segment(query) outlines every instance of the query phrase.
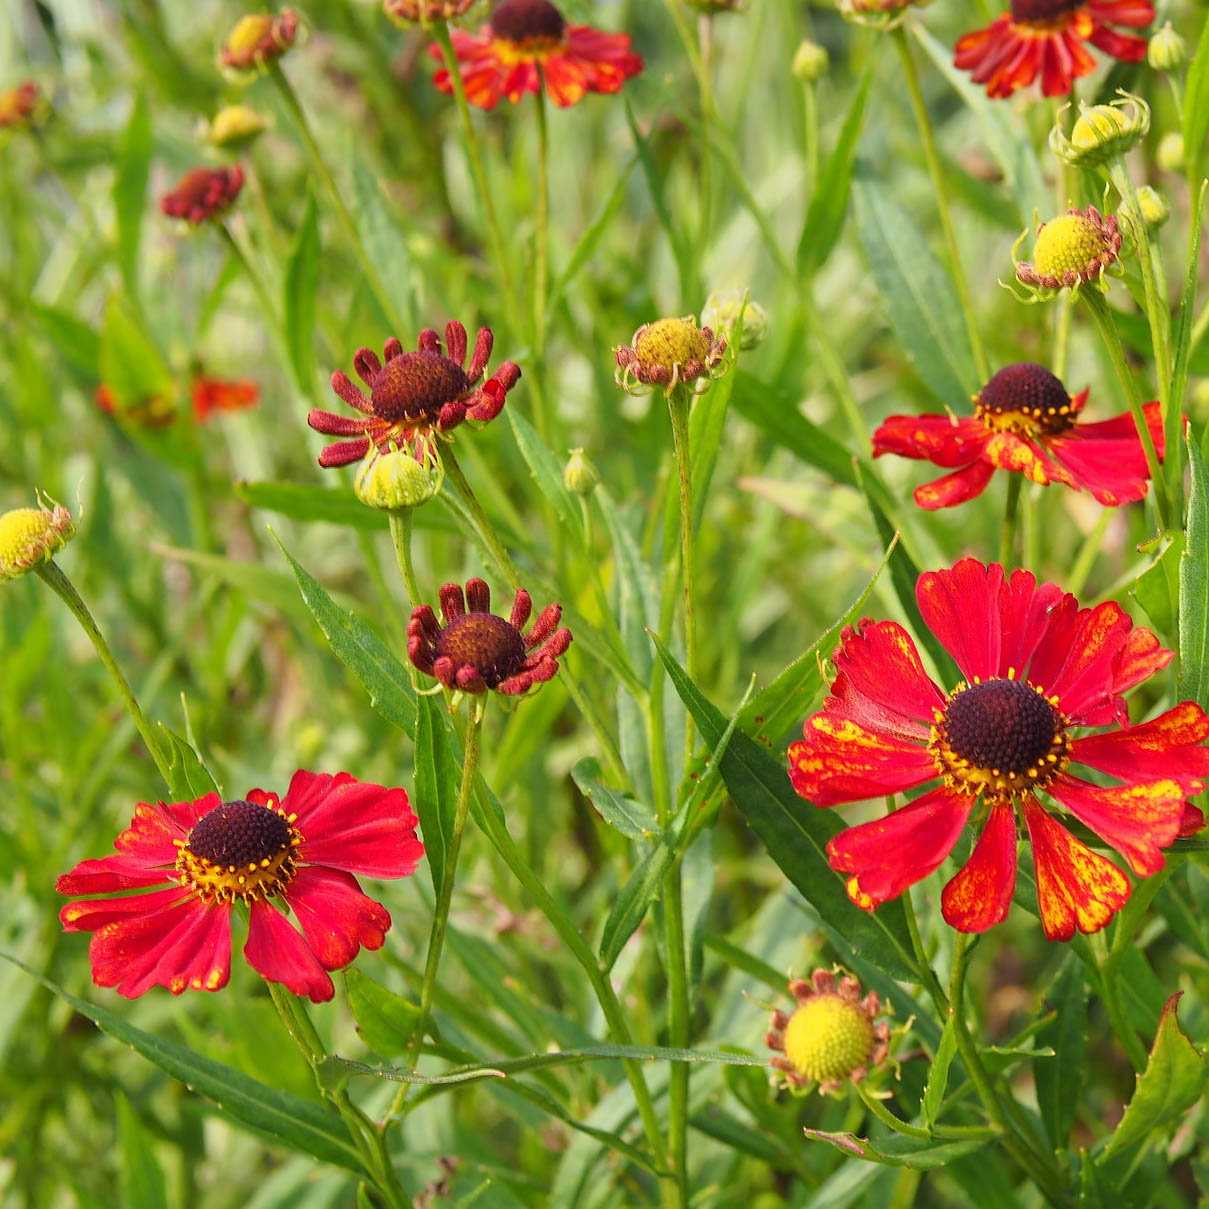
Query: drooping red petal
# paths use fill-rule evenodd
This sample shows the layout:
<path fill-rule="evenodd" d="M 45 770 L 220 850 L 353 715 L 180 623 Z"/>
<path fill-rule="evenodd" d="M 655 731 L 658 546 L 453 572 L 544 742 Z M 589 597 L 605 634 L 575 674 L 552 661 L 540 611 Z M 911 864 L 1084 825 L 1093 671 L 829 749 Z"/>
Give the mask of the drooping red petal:
<path fill-rule="evenodd" d="M 155 914 L 184 903 L 195 895 L 190 891 L 178 885 L 158 891 L 116 898 L 85 900 L 66 904 L 60 911 L 60 919 L 65 931 L 95 931 L 111 923 L 137 916 Z"/>
<path fill-rule="evenodd" d="M 1017 848 L 1015 810 L 1010 804 L 993 804 L 983 831 L 968 862 L 945 887 L 942 893 L 942 916 L 956 930 L 969 933 L 983 932 L 1007 917 L 1015 887 L 1017 864 Z"/>
<path fill-rule="evenodd" d="M 1123 729 L 1084 736 L 1073 743 L 1071 753 L 1074 762 L 1105 772 L 1126 782 L 1144 781 L 1170 776 L 1179 781 L 1186 796 L 1200 792 L 1209 778 L 1209 747 L 1202 745 L 1209 734 L 1209 716 L 1194 702 L 1182 702 L 1155 719 Z"/>
<path fill-rule="evenodd" d="M 973 558 L 963 558 L 950 569 L 922 573 L 917 582 L 916 598 L 925 623 L 953 658 L 968 681 L 996 676 L 1001 662 L 1002 635 L 1000 603 L 1004 587 L 1004 568 L 997 564 L 985 565 Z"/>
<path fill-rule="evenodd" d="M 924 671 L 918 652 L 910 636 L 900 625 L 891 621 L 875 622 L 864 618 L 857 628 L 846 627 L 833 660 L 838 672 L 824 706 L 827 711 L 853 720 L 868 728 L 902 738 L 927 739 L 936 710 L 944 707 L 945 697 Z"/>
<path fill-rule="evenodd" d="M 313 1002 L 326 1002 L 334 996 L 334 986 L 330 977 L 302 935 L 274 907 L 261 900 L 251 906 L 248 939 L 243 951 L 249 964 L 268 980 L 281 983 L 296 996 L 308 995 Z"/>
<path fill-rule="evenodd" d="M 1055 482 L 1071 485 L 1071 476 L 1037 444 L 1008 432 L 998 432 L 988 442 L 983 457 L 995 467 L 1009 471 L 1023 474 L 1029 481 L 1044 485 Z"/>
<path fill-rule="evenodd" d="M 1115 602 L 1107 601 L 1093 609 L 1076 609 L 1072 598 L 1063 602 L 1051 615 L 1051 624 L 1034 658 L 1029 677 L 1050 696 L 1057 696 L 1059 707 L 1077 725 L 1107 725 L 1114 717 L 1118 706 L 1115 670 L 1133 625 L 1132 621 Z"/>
<path fill-rule="evenodd" d="M 1088 491 L 1100 502 L 1110 506 L 1142 498 L 1147 492 L 1148 466 L 1132 415 L 1125 414 L 1106 421 L 1078 425 L 1067 432 L 1048 439 L 1046 443 L 1053 456 L 1072 475 L 1078 486 Z M 1162 421 L 1158 402 L 1145 405 L 1146 424 L 1161 459 L 1164 448 Z"/>
<path fill-rule="evenodd" d="M 925 414 L 919 416 L 895 415 L 888 418 L 875 432 L 872 439 L 873 455 L 877 457 L 888 453 L 910 458 L 929 461 L 938 466 L 949 468 L 965 467 L 979 458 L 991 434 L 985 424 L 972 417 L 957 418 L 946 415 Z"/>
<path fill-rule="evenodd" d="M 1113 665 L 1113 678 L 1112 691 L 1119 697 L 1114 716 L 1124 724 L 1128 722 L 1128 714 L 1119 696 L 1165 667 L 1174 659 L 1174 651 L 1162 647 L 1157 636 L 1145 627 L 1135 626 L 1127 634 L 1124 645 Z"/>
<path fill-rule="evenodd" d="M 913 493 L 916 504 L 927 511 L 955 506 L 979 496 L 986 487 L 993 475 L 995 467 L 988 462 L 979 460 L 962 469 L 917 487 Z"/>
<path fill-rule="evenodd" d="M 847 883 L 849 896 L 857 905 L 869 910 L 896 896 L 934 871 L 953 849 L 969 814 L 974 799 L 941 786 L 885 817 L 847 829 L 830 840 L 827 849 L 832 869 L 851 875 Z"/>
<path fill-rule="evenodd" d="M 389 914 L 383 906 L 364 895 L 354 876 L 332 869 L 305 867 L 298 869 L 284 897 L 295 914 L 309 946 L 321 964 L 328 970 L 340 969 L 352 962 L 361 946 L 373 950 L 381 948 L 391 923 Z"/>
<path fill-rule="evenodd" d="M 74 869 L 56 879 L 57 893 L 68 895 L 83 895 L 162 885 L 168 881 L 167 870 L 162 867 L 150 867 L 142 860 L 121 853 L 102 858 L 82 861 Z"/>
<path fill-rule="evenodd" d="M 1023 805 L 1035 861 L 1039 911 L 1047 940 L 1069 941 L 1076 931 L 1092 933 L 1104 927 L 1129 899 L 1130 885 L 1126 875 L 1109 861 L 1090 850 L 1050 816 L 1034 799 L 1026 798 Z"/>
<path fill-rule="evenodd" d="M 1064 773 L 1048 787 L 1048 792 L 1070 812 L 1120 853 L 1137 876 L 1149 876 L 1165 865 L 1161 850 L 1177 838 L 1183 815 L 1185 792 L 1177 781 L 1168 778 L 1113 787 L 1096 786 Z"/>
<path fill-rule="evenodd" d="M 96 932 L 89 946 L 95 984 L 114 988 L 124 997 L 135 998 L 158 984 L 177 995 L 190 988 L 214 991 L 226 985 L 230 968 L 230 906 L 208 906 L 193 896 L 176 906 L 111 922 Z"/>
<path fill-rule="evenodd" d="M 1150 0 L 1087 0 L 1086 7 L 1089 14 L 1094 20 L 1135 28 L 1143 28 L 1154 21 L 1156 13 L 1154 5 Z"/>
<path fill-rule="evenodd" d="M 818 807 L 894 794 L 938 777 L 936 766 L 924 747 L 864 727 L 853 721 L 821 712 L 807 719 L 804 728 L 804 739 L 789 746 L 790 777 L 796 791 Z"/>
<path fill-rule="evenodd" d="M 1099 50 L 1122 61 L 1129 62 L 1140 62 L 1145 58 L 1147 43 L 1146 39 L 1130 35 L 1123 35 L 1097 22 L 1089 39 Z"/>

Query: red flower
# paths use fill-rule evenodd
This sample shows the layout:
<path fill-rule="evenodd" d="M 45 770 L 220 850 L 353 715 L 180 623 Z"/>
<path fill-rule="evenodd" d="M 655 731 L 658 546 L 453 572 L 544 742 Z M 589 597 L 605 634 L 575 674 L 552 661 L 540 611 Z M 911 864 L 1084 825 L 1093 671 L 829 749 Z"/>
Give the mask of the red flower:
<path fill-rule="evenodd" d="M 222 380 L 199 373 L 192 380 L 191 395 L 194 418 L 199 423 L 205 422 L 214 412 L 241 410 L 255 406 L 259 401 L 259 389 L 256 382 L 249 380 Z"/>
<path fill-rule="evenodd" d="M 958 418 L 951 415 L 891 416 L 873 435 L 874 457 L 891 453 L 958 470 L 914 490 L 915 501 L 926 510 L 953 506 L 980 495 L 996 469 L 1021 472 L 1032 481 L 1043 484 L 1054 482 L 1089 491 L 1100 503 L 1113 506 L 1143 498 L 1148 488 L 1146 459 L 1133 418 L 1127 414 L 1096 423 L 1078 423 L 1088 391 L 1070 397 L 1060 380 L 1039 364 L 1023 363 L 1006 366 L 993 376 L 976 398 L 975 416 Z M 1165 446 L 1158 402 L 1145 405 L 1147 423 L 1160 458 Z"/>
<path fill-rule="evenodd" d="M 1137 877 L 1152 875 L 1164 866 L 1163 847 L 1204 825 L 1200 811 L 1186 803 L 1209 779 L 1209 717 L 1193 702 L 1182 702 L 1155 719 L 1131 727 L 1122 694 L 1170 662 L 1172 654 L 1112 602 L 1080 610 L 1076 598 L 1020 569 L 1007 578 L 1002 567 L 964 558 L 950 570 L 922 574 L 915 591 L 924 620 L 954 659 L 966 679 L 947 695 L 926 674 L 911 638 L 897 623 L 864 621 L 845 630 L 834 660 L 837 672 L 823 710 L 806 720 L 803 740 L 789 747 L 790 776 L 798 793 L 820 807 L 932 787 L 889 816 L 844 830 L 827 844 L 831 867 L 847 875 L 848 896 L 870 911 L 932 873 L 949 856 L 973 810 L 983 829 L 970 859 L 942 891 L 942 913 L 948 924 L 964 932 L 982 932 L 1007 916 L 1016 880 L 1018 807 L 1032 843 L 1041 920 L 1048 939 L 1063 940 L 1103 928 L 1129 898 L 1130 884 L 1122 870 L 1078 841 L 1037 799 L 1039 790 L 1118 851 Z M 1118 784 L 1101 785 L 1072 774 L 1072 765 L 1094 770 Z M 1074 737 L 1076 728 L 1101 728 L 1101 733 Z"/>
<path fill-rule="evenodd" d="M 468 101 L 487 110 L 492 108 L 504 97 L 516 104 L 525 93 L 537 93 L 543 81 L 550 97 L 561 108 L 578 103 L 587 92 L 617 93 L 625 80 L 643 71 L 643 59 L 631 50 L 631 40 L 627 34 L 610 34 L 585 25 L 568 25 L 559 10 L 547 0 L 502 0 L 477 36 L 457 30 L 450 31 Z M 447 69 L 440 68 L 433 79 L 440 92 L 452 93 L 452 86 Z M 440 47 L 432 46 L 429 53 L 440 60 Z"/>
<path fill-rule="evenodd" d="M 317 460 L 322 467 L 344 466 L 365 456 L 373 446 L 386 453 L 392 444 L 426 443 L 432 432 L 447 432 L 468 419 L 485 422 L 495 418 L 504 406 L 507 393 L 521 377 L 520 368 L 510 361 L 503 362 L 487 381 L 479 385 L 494 343 L 491 329 L 479 329 L 469 367 L 464 368 L 468 345 L 465 327 L 451 320 L 446 327 L 447 356 L 442 354 L 438 333 L 428 328 L 420 333 L 417 352 L 404 352 L 398 338 L 389 339 L 384 349 L 384 365 L 369 348 L 360 348 L 354 356 L 355 371 L 371 392 L 368 398 L 342 370 L 332 374 L 331 387 L 340 398 L 363 414 L 362 418 L 345 417 L 316 408 L 308 414 L 308 424 L 319 433 L 356 438 L 333 443 L 324 449 Z M 417 458 L 426 451 L 416 447 Z"/>
<path fill-rule="evenodd" d="M 379 949 L 391 922 L 386 909 L 363 894 L 354 873 L 385 879 L 412 874 L 425 850 L 415 834 L 416 820 L 404 791 L 356 781 L 349 773 L 330 775 L 298 771 L 283 800 L 256 788 L 242 800 L 223 803 L 216 792 L 194 802 L 138 804 L 131 826 L 114 840 L 118 855 L 82 862 L 56 882 L 60 894 L 77 895 L 139 889 L 140 894 L 70 903 L 60 913 L 66 931 L 93 931 L 90 952 L 94 982 L 133 999 L 158 984 L 178 995 L 188 988 L 215 991 L 226 985 L 230 968 L 232 907 L 237 900 L 248 909 L 249 924 L 244 956 L 261 975 L 317 1002 L 331 999 L 335 989 L 327 972 L 349 965 L 361 948 Z M 272 902 L 293 912 L 300 933 Z"/>
<path fill-rule="evenodd" d="M 151 394 L 130 403 L 118 399 L 113 389 L 106 384 L 99 384 L 93 394 L 97 405 L 105 414 L 123 419 L 130 423 L 146 428 L 159 428 L 172 424 L 177 417 L 170 398 L 159 394 Z"/>
<path fill-rule="evenodd" d="M 432 609 L 426 605 L 415 608 L 407 627 L 407 652 L 413 664 L 424 674 L 433 676 L 447 689 L 481 695 L 490 689 L 505 695 L 523 695 L 536 685 L 551 680 L 558 671 L 557 659 L 565 652 L 573 637 L 567 628 L 558 628 L 562 607 L 556 603 L 546 607 L 526 635 L 520 632 L 532 612 L 531 597 L 522 589 L 517 590 L 509 621 L 490 612 L 490 589 L 483 579 L 469 579 L 464 593 L 459 584 L 447 583 L 439 590 L 444 626 L 439 625 Z"/>
<path fill-rule="evenodd" d="M 26 80 L 14 86 L 0 91 L 0 129 L 21 127 L 31 124 L 39 109 L 43 104 L 41 91 L 35 81 Z"/>
<path fill-rule="evenodd" d="M 238 165 L 215 169 L 199 168 L 188 171 L 175 188 L 160 199 L 161 210 L 166 215 L 197 224 L 220 217 L 233 203 L 241 190 L 244 178 L 242 170 Z"/>
<path fill-rule="evenodd" d="M 1153 22 L 1156 13 L 1150 0 L 1011 0 L 1010 12 L 999 15 L 988 28 L 965 35 L 956 42 L 954 60 L 956 67 L 971 71 L 974 82 L 986 85 L 989 97 L 1004 98 L 1032 83 L 1040 72 L 1044 96 L 1064 96 L 1072 91 L 1074 80 L 1087 75 L 1095 69 L 1095 61 L 1083 44 L 1088 41 L 1105 53 L 1123 61 L 1138 62 L 1145 57 L 1147 43 L 1144 38 L 1118 33 L 1110 25 L 1142 28 Z"/>

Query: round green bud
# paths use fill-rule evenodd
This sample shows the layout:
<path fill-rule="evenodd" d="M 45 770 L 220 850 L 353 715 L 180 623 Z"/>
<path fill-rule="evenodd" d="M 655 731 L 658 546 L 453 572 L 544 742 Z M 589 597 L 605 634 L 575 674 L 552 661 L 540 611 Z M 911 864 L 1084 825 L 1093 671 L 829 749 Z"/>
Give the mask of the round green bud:
<path fill-rule="evenodd" d="M 1148 63 L 1155 71 L 1174 72 L 1181 68 L 1187 60 L 1187 49 L 1185 41 L 1174 29 L 1169 20 L 1149 40 L 1146 54 Z"/>
<path fill-rule="evenodd" d="M 809 39 L 805 39 L 799 45 L 793 58 L 792 73 L 796 78 L 804 83 L 815 83 L 827 73 L 829 66 L 829 54 L 825 47 Z"/>
<path fill-rule="evenodd" d="M 563 482 L 568 491 L 585 497 L 591 494 L 599 483 L 599 473 L 586 456 L 582 448 L 577 448 L 572 450 L 563 471 Z"/>
<path fill-rule="evenodd" d="M 422 465 L 409 451 L 393 448 L 384 454 L 374 451 L 362 462 L 355 477 L 354 492 L 360 501 L 370 507 L 390 511 L 417 507 L 432 498 L 439 492 L 443 478 L 440 465 Z"/>
<path fill-rule="evenodd" d="M 723 288 L 712 292 L 706 302 L 701 315 L 702 325 L 716 332 L 726 333 L 728 339 L 742 316 L 743 328 L 739 347 L 744 350 L 755 348 L 767 338 L 769 331 L 769 321 L 767 313 L 760 304 L 752 300 L 745 290 L 734 288 Z"/>
<path fill-rule="evenodd" d="M 1156 161 L 1160 169 L 1165 172 L 1176 173 L 1182 172 L 1185 166 L 1184 142 L 1182 134 L 1176 130 L 1163 135 L 1159 141 L 1156 151 Z"/>

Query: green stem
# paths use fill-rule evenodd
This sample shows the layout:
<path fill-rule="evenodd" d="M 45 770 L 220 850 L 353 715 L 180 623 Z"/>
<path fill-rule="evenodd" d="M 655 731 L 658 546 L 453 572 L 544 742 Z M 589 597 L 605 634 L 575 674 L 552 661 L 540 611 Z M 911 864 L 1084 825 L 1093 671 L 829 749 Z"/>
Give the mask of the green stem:
<path fill-rule="evenodd" d="M 1055 1170 L 1048 1156 L 1037 1153 L 1025 1138 L 1017 1132 L 991 1082 L 967 1027 L 964 1015 L 964 997 L 970 936 L 958 932 L 954 950 L 949 991 L 949 1017 L 954 1025 L 954 1035 L 959 1055 L 993 1125 L 1001 1135 L 1004 1147 L 1015 1161 L 1026 1171 L 1054 1206 L 1064 1209 L 1074 1209 L 1074 1205 L 1062 1185 L 1059 1173 Z"/>
<path fill-rule="evenodd" d="M 1161 465 L 1150 430 L 1145 418 L 1144 406 L 1136 380 L 1130 369 L 1111 311 L 1103 294 L 1093 284 L 1082 295 L 1091 312 L 1111 362 L 1124 392 L 1140 438 L 1153 488 L 1154 498 L 1161 528 L 1167 528 L 1171 523 L 1165 483 L 1161 473 Z"/>
<path fill-rule="evenodd" d="M 1136 1073 L 1145 1070 L 1147 1063 L 1146 1050 L 1127 1016 L 1121 994 L 1118 976 L 1121 957 L 1109 953 L 1103 932 L 1092 935 L 1092 944 L 1100 969 L 1101 992 L 1113 1030 Z"/>
<path fill-rule="evenodd" d="M 280 336 L 282 325 L 278 310 L 259 272 L 255 269 L 241 244 L 236 239 L 225 222 L 219 221 L 214 224 L 237 260 L 272 328 Z"/>
<path fill-rule="evenodd" d="M 698 22 L 698 39 L 700 55 L 700 63 L 698 72 L 701 131 L 700 198 L 700 229 L 697 244 L 700 253 L 703 257 L 708 251 L 710 242 L 712 199 L 712 146 L 710 128 L 714 109 L 712 83 L 712 65 L 714 41 L 714 19 L 711 13 L 702 13 Z"/>
<path fill-rule="evenodd" d="M 932 1141 L 941 1138 L 956 1140 L 963 1139 L 992 1139 L 995 1135 L 994 1131 L 982 1126 L 938 1126 L 928 1129 L 912 1125 L 893 1114 L 884 1102 L 871 1091 L 865 1082 L 855 1084 L 858 1095 L 871 1114 L 895 1132 L 917 1140 Z"/>
<path fill-rule="evenodd" d="M 921 90 L 917 71 L 904 28 L 900 26 L 892 34 L 899 55 L 908 92 L 920 134 L 926 162 L 932 183 L 951 270 L 965 321 L 969 340 L 981 381 L 986 381 L 989 376 L 988 364 L 962 263 L 961 255 L 948 205 L 948 192 L 942 165 L 936 145 L 930 117 Z"/>
<path fill-rule="evenodd" d="M 1000 554 L 1000 564 L 1008 571 L 1012 561 L 1019 515 L 1019 505 L 1023 482 L 1023 474 L 1010 472 L 1008 476 L 1007 492 L 1004 516 L 1001 529 Z"/>
<path fill-rule="evenodd" d="M 695 580 L 693 526 L 693 494 L 689 440 L 689 417 L 693 395 L 691 389 L 679 383 L 668 392 L 667 399 L 671 421 L 679 487 L 681 554 L 681 563 L 683 582 L 686 671 L 690 679 L 697 680 Z M 692 756 L 692 721 L 686 724 L 686 760 Z"/>
<path fill-rule="evenodd" d="M 487 177 L 461 72 L 447 24 L 444 20 L 436 20 L 428 27 L 439 47 L 450 81 L 463 130 L 463 143 L 469 156 L 479 198 L 483 207 L 496 268 L 508 299 L 511 314 L 519 314 L 519 298 L 512 277 L 504 241 L 490 186 Z"/>
<path fill-rule="evenodd" d="M 683 907 L 683 891 L 680 864 L 677 860 L 664 881 L 664 924 L 667 955 L 669 998 L 668 1021 L 669 1046 L 686 1049 L 689 1044 L 689 993 Z M 669 1075 L 668 1100 L 668 1133 L 671 1168 L 674 1174 L 680 1206 L 688 1206 L 687 1137 L 689 1082 L 689 1063 L 673 1063 Z"/>
<path fill-rule="evenodd" d="M 294 121 L 307 151 L 313 170 L 332 199 L 341 225 L 352 246 L 366 278 L 388 322 L 396 333 L 402 333 L 404 328 L 377 266 L 365 247 L 355 222 L 326 163 L 302 106 L 279 62 L 274 60 L 269 67 L 269 73 Z"/>
<path fill-rule="evenodd" d="M 804 102 L 805 152 L 808 178 L 811 190 L 817 186 L 819 171 L 819 131 L 817 90 L 814 82 L 805 82 L 803 86 Z"/>
<path fill-rule="evenodd" d="M 490 557 L 511 588 L 516 589 L 522 587 L 521 577 L 518 569 L 500 540 L 468 481 L 452 449 L 448 446 L 441 455 L 447 474 L 456 488 L 469 515 L 475 530 Z"/>
<path fill-rule="evenodd" d="M 170 768 L 164 757 L 160 740 L 145 717 L 109 646 L 84 602 L 68 578 L 53 560 L 35 568 L 36 572 L 65 603 L 89 638 L 101 661 L 108 672 L 142 739 L 166 784 L 171 788 Z"/>
<path fill-rule="evenodd" d="M 391 509 L 389 515 L 389 525 L 398 565 L 409 600 L 410 605 L 413 609 L 422 603 L 423 598 L 419 590 L 412 561 L 411 544 L 413 528 L 413 510 L 409 508 Z"/>
<path fill-rule="evenodd" d="M 544 80 L 539 68 L 539 86 L 535 96 L 538 156 L 538 170 L 534 240 L 533 304 L 534 348 L 539 360 L 544 352 L 546 328 L 546 304 L 548 284 L 549 178 L 549 142 Z M 547 434 L 542 433 L 538 432 L 547 441 Z"/>

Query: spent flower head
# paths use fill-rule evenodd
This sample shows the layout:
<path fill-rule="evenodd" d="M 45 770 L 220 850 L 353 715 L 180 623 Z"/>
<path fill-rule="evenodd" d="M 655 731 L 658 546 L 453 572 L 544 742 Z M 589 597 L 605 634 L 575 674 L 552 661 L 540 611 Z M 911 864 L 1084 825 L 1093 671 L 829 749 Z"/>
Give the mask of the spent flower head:
<path fill-rule="evenodd" d="M 166 215 L 196 225 L 219 218 L 232 206 L 243 186 L 244 176 L 242 168 L 237 164 L 220 168 L 195 168 L 185 174 L 174 189 L 160 198 L 160 209 Z"/>
<path fill-rule="evenodd" d="M 886 30 L 895 28 L 903 22 L 912 7 L 923 7 L 932 0 L 839 0 L 838 6 L 842 16 L 847 20 L 879 29 Z"/>
<path fill-rule="evenodd" d="M 63 549 L 76 532 L 69 510 L 39 493 L 39 507 L 14 509 L 0 515 L 0 583 L 22 576 L 32 569 L 50 562 L 55 553 Z"/>
<path fill-rule="evenodd" d="M 880 997 L 872 991 L 862 997 L 860 980 L 846 975 L 837 979 L 835 971 L 816 968 L 809 981 L 797 978 L 787 985 L 797 1004 L 791 1013 L 775 1010 L 764 1043 L 778 1054 L 769 1064 L 784 1074 L 786 1083 L 797 1090 L 817 1084 L 822 1093 L 834 1092 L 846 1082 L 860 1083 L 871 1068 L 885 1061 L 889 1053 L 890 1033 L 888 1022 L 876 1020 L 881 1011 Z"/>
<path fill-rule="evenodd" d="M 383 8 L 386 15 L 396 24 L 403 28 L 417 24 L 425 24 L 440 20 L 448 22 L 464 15 L 481 0 L 383 0 Z"/>
<path fill-rule="evenodd" d="M 1050 131 L 1049 144 L 1054 153 L 1067 164 L 1098 166 L 1125 154 L 1143 140 L 1150 129 L 1150 108 L 1140 97 L 1121 91 L 1119 101 L 1089 106 L 1080 101 L 1079 112 L 1069 137 L 1065 134 L 1059 120 Z"/>
<path fill-rule="evenodd" d="M 691 386 L 695 393 L 703 393 L 728 367 L 724 356 L 727 345 L 725 336 L 715 337 L 711 327 L 697 327 L 696 317 L 691 315 L 683 317 L 667 317 L 637 328 L 630 344 L 614 349 L 617 366 L 614 379 L 628 393 L 641 396 L 656 387 L 671 389 L 681 384 Z"/>
<path fill-rule="evenodd" d="M 218 52 L 218 63 L 224 74 L 233 79 L 241 80 L 266 69 L 293 46 L 299 33 L 299 18 L 295 11 L 287 8 L 275 16 L 267 14 L 249 14 L 242 17 L 231 30 Z"/>
<path fill-rule="evenodd" d="M 1034 300 L 1043 301 L 1053 298 L 1063 289 L 1069 288 L 1076 297 L 1082 287 L 1089 286 L 1107 292 L 1106 274 L 1120 275 L 1123 271 L 1119 263 L 1122 240 L 1117 218 L 1112 214 L 1103 215 L 1092 205 L 1083 210 L 1075 208 L 1045 223 L 1037 223 L 1033 261 L 1020 261 L 1016 254 L 1028 231 L 1023 232 L 1012 249 L 1017 281 L 1027 287 Z"/>
<path fill-rule="evenodd" d="M 769 318 L 763 306 L 750 298 L 748 291 L 733 287 L 714 290 L 709 296 L 701 313 L 702 327 L 720 333 L 730 342 L 733 338 L 733 331 L 742 319 L 742 331 L 739 346 L 742 351 L 757 347 L 767 338 L 769 331 Z"/>

